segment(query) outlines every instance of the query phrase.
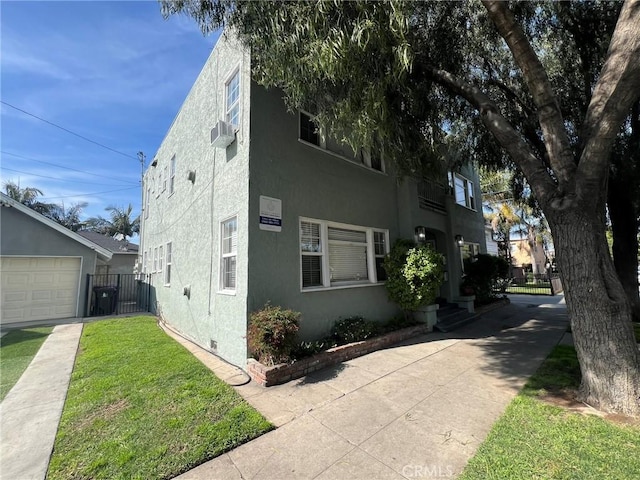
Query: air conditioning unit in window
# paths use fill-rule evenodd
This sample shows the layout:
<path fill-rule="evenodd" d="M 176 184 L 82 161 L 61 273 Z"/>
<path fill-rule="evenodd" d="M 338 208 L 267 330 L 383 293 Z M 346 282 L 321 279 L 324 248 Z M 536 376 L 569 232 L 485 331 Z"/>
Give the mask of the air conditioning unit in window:
<path fill-rule="evenodd" d="M 235 127 L 231 124 L 221 120 L 211 129 L 211 143 L 213 147 L 218 148 L 225 148 L 232 143 L 235 139 Z"/>

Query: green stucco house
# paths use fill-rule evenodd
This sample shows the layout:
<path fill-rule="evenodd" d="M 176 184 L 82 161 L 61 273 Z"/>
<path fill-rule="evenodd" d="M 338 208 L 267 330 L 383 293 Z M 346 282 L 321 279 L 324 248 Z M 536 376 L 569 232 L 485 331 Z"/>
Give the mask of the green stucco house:
<path fill-rule="evenodd" d="M 246 332 L 249 314 L 269 301 L 301 312 L 301 338 L 311 339 L 324 336 L 338 318 L 359 314 L 370 320 L 387 320 L 399 311 L 387 298 L 381 261 L 396 239 L 416 237 L 432 243 L 447 259 L 447 279 L 439 294 L 450 302 L 458 298 L 463 256 L 487 250 L 477 174 L 471 163 L 438 182 L 399 179 L 383 158 L 363 150 L 356 152 L 324 135 L 308 112 L 288 113 L 279 90 L 266 90 L 250 80 L 250 54 L 231 36 L 222 35 L 171 126 L 144 177 L 144 204 L 140 250 L 142 271 L 151 274 L 157 313 L 172 327 L 196 343 L 235 364 L 245 367 L 247 356 Z"/>

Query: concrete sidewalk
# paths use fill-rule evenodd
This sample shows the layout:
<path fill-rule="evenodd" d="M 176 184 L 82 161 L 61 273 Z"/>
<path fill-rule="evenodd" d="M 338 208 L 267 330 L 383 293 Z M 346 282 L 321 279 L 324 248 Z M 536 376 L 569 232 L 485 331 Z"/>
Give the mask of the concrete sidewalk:
<path fill-rule="evenodd" d="M 399 479 L 453 477 L 461 472 L 495 422 L 529 377 L 563 336 L 568 320 L 564 309 L 531 308 L 515 304 L 490 312 L 463 329 L 447 334 L 429 334 L 313 374 L 308 377 L 266 389 L 251 383 L 235 389 L 279 428 L 181 475 L 180 479 L 355 479 Z"/>
<path fill-rule="evenodd" d="M 83 324 L 57 325 L 44 343 L 22 376 L 0 405 L 0 478 L 10 480 L 41 480 L 45 478 L 74 363 Z"/>

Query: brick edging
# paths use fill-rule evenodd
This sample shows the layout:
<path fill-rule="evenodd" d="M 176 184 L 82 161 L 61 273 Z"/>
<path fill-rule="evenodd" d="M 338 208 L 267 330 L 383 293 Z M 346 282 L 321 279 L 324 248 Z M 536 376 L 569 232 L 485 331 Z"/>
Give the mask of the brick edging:
<path fill-rule="evenodd" d="M 424 324 L 399 330 L 366 340 L 335 347 L 292 363 L 285 363 L 272 366 L 266 366 L 253 359 L 247 359 L 247 370 L 253 381 L 266 387 L 281 384 L 304 376 L 317 370 L 349 360 L 381 349 L 415 336 L 421 335 L 429 332 L 428 325 Z"/>

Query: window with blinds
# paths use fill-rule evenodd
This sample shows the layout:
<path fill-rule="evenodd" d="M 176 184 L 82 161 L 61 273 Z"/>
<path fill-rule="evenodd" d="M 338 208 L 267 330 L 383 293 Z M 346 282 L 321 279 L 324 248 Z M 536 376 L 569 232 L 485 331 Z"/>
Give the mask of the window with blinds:
<path fill-rule="evenodd" d="M 388 231 L 376 230 L 370 228 L 331 223 L 324 221 L 301 220 L 300 225 L 301 279 L 302 288 L 323 287 L 341 287 L 352 285 L 381 282 L 387 278 L 382 266 L 382 261 L 387 253 L 388 243 Z"/>
<path fill-rule="evenodd" d="M 323 286 L 322 258 L 321 225 L 317 223 L 303 221 L 300 224 L 300 236 L 302 272 L 302 287 L 312 287 Z"/>
<path fill-rule="evenodd" d="M 236 290 L 236 270 L 237 242 L 238 238 L 237 233 L 237 218 L 234 217 L 222 223 L 222 243 L 221 254 L 222 258 L 221 273 L 221 286 L 222 290 Z"/>
<path fill-rule="evenodd" d="M 339 282 L 368 281 L 368 277 L 367 254 L 367 243 L 366 232 L 328 227 L 330 280 L 332 284 Z"/>

